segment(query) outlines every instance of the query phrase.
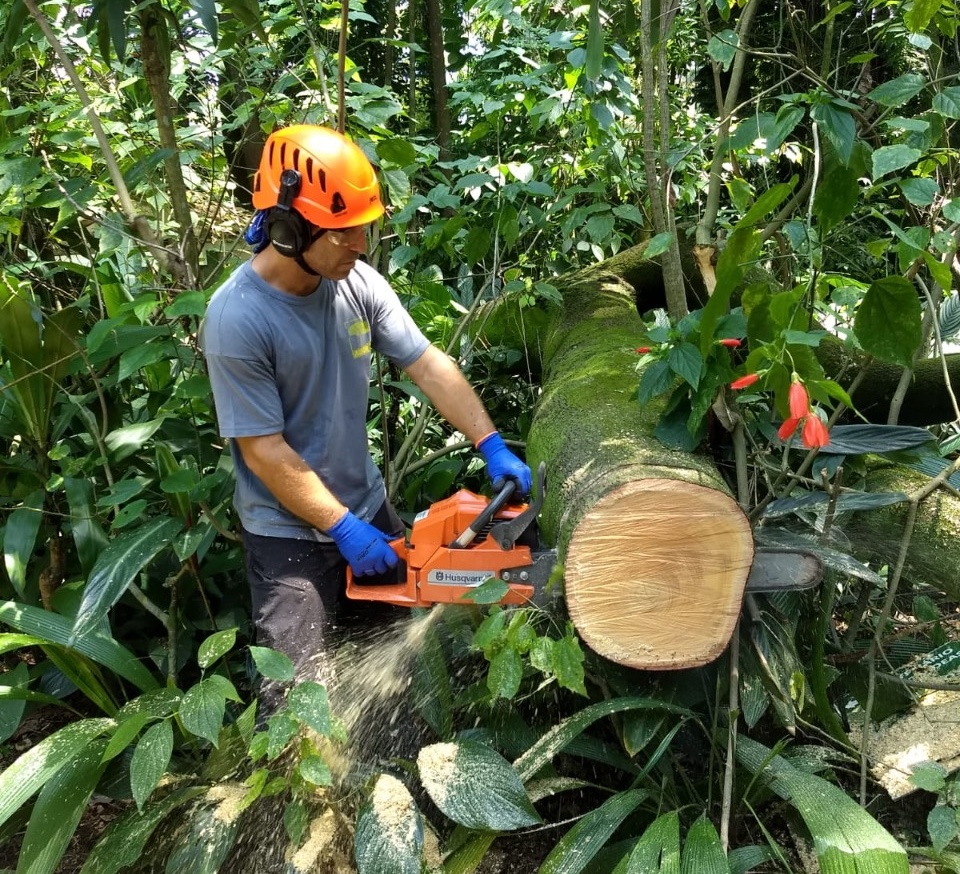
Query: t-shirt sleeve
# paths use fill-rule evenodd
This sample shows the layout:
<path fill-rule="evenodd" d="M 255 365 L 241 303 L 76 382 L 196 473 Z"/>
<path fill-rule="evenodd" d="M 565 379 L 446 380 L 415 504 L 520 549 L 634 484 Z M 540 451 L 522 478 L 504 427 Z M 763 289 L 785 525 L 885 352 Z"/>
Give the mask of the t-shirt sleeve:
<path fill-rule="evenodd" d="M 388 282 L 378 275 L 373 299 L 374 316 L 371 321 L 372 345 L 377 351 L 391 359 L 401 369 L 406 367 L 418 359 L 431 344 L 409 314 Z"/>
<path fill-rule="evenodd" d="M 258 337 L 250 334 L 249 326 L 235 324 L 233 319 L 219 318 L 220 314 L 209 314 L 204 322 L 201 338 L 207 370 L 211 383 L 220 435 L 224 437 L 260 436 L 282 432 L 284 428 L 284 417 L 275 377 L 267 355 L 259 350 Z M 223 349 L 226 344 L 221 341 L 230 336 L 231 354 L 224 354 Z"/>

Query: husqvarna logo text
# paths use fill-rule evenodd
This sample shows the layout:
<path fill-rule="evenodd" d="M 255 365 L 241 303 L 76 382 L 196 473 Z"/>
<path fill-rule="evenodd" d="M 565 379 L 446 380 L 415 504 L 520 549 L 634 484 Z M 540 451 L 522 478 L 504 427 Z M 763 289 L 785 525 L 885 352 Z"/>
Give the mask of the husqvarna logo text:
<path fill-rule="evenodd" d="M 497 574 L 491 570 L 481 570 L 477 571 L 465 570 L 430 570 L 427 575 L 428 583 L 442 585 L 475 587 L 480 585 Z"/>

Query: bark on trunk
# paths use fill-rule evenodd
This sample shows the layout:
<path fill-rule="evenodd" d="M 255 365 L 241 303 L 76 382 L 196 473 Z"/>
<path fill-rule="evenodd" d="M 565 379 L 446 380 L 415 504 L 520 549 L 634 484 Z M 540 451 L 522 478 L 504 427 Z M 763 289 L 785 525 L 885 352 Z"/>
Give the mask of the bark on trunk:
<path fill-rule="evenodd" d="M 929 587 L 945 593 L 953 599 L 960 599 L 960 497 L 940 488 L 921 503 L 906 559 L 904 576 L 915 589 Z M 901 548 L 908 505 L 901 503 L 867 511 L 852 513 L 842 524 L 842 529 L 850 540 L 851 552 L 877 570 L 884 565 L 894 566 Z M 908 494 L 929 483 L 929 477 L 900 465 L 876 459 L 867 470 L 862 488 L 870 492 L 903 492 Z"/>
<path fill-rule="evenodd" d="M 668 449 L 652 435 L 662 409 L 656 403 L 641 408 L 636 399 L 636 347 L 644 338 L 644 327 L 636 309 L 634 287 L 610 275 L 599 278 L 572 277 L 564 286 L 564 306 L 556 312 L 545 340 L 543 390 L 529 435 L 527 454 L 532 463 L 547 462 L 548 486 L 541 524 L 546 537 L 557 544 L 564 567 L 565 600 L 572 620 L 586 643 L 603 657 L 639 669 L 674 669 L 706 664 L 725 649 L 736 623 L 753 554 L 751 527 L 708 458 Z"/>

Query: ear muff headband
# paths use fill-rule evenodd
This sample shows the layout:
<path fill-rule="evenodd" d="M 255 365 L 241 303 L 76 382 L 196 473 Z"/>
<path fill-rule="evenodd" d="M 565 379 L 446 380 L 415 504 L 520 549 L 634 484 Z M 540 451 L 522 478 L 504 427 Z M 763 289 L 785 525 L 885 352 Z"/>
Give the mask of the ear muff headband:
<path fill-rule="evenodd" d="M 286 257 L 299 258 L 311 243 L 310 225 L 291 205 L 300 191 L 302 180 L 299 172 L 292 169 L 285 169 L 281 175 L 277 204 L 269 210 L 266 221 L 267 234 L 271 243 L 278 252 Z"/>

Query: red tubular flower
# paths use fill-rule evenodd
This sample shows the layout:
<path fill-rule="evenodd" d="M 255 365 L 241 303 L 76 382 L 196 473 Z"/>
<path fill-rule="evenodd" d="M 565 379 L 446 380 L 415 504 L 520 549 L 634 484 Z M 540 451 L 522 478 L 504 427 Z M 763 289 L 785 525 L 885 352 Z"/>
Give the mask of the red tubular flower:
<path fill-rule="evenodd" d="M 644 346 L 636 348 L 636 354 L 641 355 L 646 354 L 652 351 L 652 348 L 647 346 Z"/>
<path fill-rule="evenodd" d="M 778 435 L 781 440 L 787 440 L 793 435 L 800 423 L 801 418 L 797 417 L 795 418 L 791 417 L 784 421 L 778 431 Z"/>
<path fill-rule="evenodd" d="M 743 389 L 755 383 L 759 380 L 759 375 L 755 373 L 749 373 L 733 381 L 730 385 L 731 388 L 736 390 Z"/>
<path fill-rule="evenodd" d="M 802 444 L 808 448 L 817 448 L 825 446 L 829 443 L 830 439 L 828 429 L 816 414 L 812 412 L 806 417 L 802 432 Z"/>
<path fill-rule="evenodd" d="M 741 344 L 741 340 L 733 338 L 726 338 L 719 341 L 720 344 L 729 348 L 738 348 Z"/>
<path fill-rule="evenodd" d="M 795 380 L 790 385 L 788 397 L 789 401 L 790 417 L 800 419 L 808 415 L 810 411 L 809 397 L 807 391 L 801 382 Z"/>

